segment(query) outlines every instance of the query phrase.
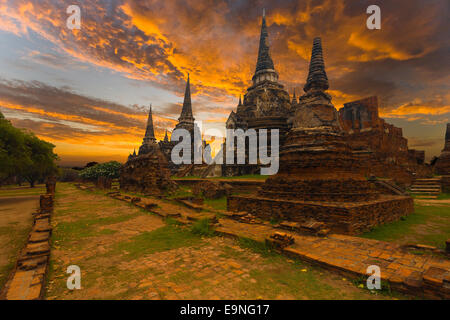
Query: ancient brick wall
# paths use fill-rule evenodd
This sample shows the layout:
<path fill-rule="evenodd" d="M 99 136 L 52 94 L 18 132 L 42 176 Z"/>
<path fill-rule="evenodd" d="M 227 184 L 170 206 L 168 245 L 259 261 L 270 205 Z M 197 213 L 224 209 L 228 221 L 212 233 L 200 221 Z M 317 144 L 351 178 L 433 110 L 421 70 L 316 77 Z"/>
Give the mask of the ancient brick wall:
<path fill-rule="evenodd" d="M 344 108 L 342 108 L 339 112 L 344 130 L 348 131 L 355 130 L 359 130 L 367 128 L 373 128 L 379 126 L 378 104 L 377 97 L 373 96 L 365 99 L 344 104 Z"/>
<path fill-rule="evenodd" d="M 227 198 L 227 210 L 237 212 L 246 211 L 264 220 L 278 219 L 303 223 L 311 219 L 325 223 L 328 228 L 334 233 L 353 235 L 368 231 L 372 228 L 378 225 L 399 220 L 403 216 L 407 215 L 413 211 L 413 201 L 411 197 L 405 196 L 398 196 L 384 195 L 379 199 L 355 204 L 351 203 L 344 203 L 340 205 L 335 203 L 319 203 L 288 200 L 283 200 L 264 198 L 257 198 L 250 196 L 231 196 Z"/>
<path fill-rule="evenodd" d="M 403 137 L 402 129 L 394 126 L 385 122 L 385 120 L 379 117 L 377 96 L 364 99 L 344 104 L 343 108 L 339 110 L 341 125 L 348 134 L 348 141 L 352 149 L 357 152 L 367 151 L 366 158 L 360 158 L 366 168 L 366 175 L 373 175 L 391 178 L 402 184 L 409 184 L 413 181 L 414 177 L 426 177 L 431 175 L 431 167 L 424 165 L 425 152 L 420 150 L 408 149 L 408 143 L 407 139 Z"/>
<path fill-rule="evenodd" d="M 136 192 L 140 192 L 152 194 L 161 194 L 176 188 L 176 183 L 170 180 L 170 172 L 168 168 L 168 162 L 164 155 L 160 150 L 156 149 L 153 153 L 145 154 L 131 159 L 122 167 L 120 177 L 120 188 L 129 191 Z"/>
<path fill-rule="evenodd" d="M 441 177 L 441 182 L 442 192 L 445 193 L 450 193 L 450 175 L 445 175 Z"/>
<path fill-rule="evenodd" d="M 104 189 L 111 189 L 112 183 L 112 179 L 107 177 L 99 176 L 95 183 L 95 184 L 97 188 Z"/>
<path fill-rule="evenodd" d="M 411 159 L 415 159 L 415 161 L 419 164 L 424 164 L 425 160 L 425 151 L 421 150 L 409 149 L 408 151 Z"/>

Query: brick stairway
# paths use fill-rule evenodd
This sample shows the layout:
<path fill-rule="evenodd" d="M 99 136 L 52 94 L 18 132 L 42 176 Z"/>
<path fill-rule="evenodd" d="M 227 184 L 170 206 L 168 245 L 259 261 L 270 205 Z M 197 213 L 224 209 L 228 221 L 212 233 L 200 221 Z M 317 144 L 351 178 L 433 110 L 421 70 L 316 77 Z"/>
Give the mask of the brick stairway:
<path fill-rule="evenodd" d="M 418 196 L 416 197 L 434 199 L 438 197 L 441 193 L 441 189 L 440 178 L 430 178 L 428 179 L 416 179 L 413 184 L 410 188 L 412 194 Z"/>
<path fill-rule="evenodd" d="M 191 165 L 186 165 L 178 170 L 178 171 L 176 175 L 178 177 L 184 177 L 189 174 L 194 167 L 194 164 L 189 164 Z"/>
<path fill-rule="evenodd" d="M 408 194 L 405 190 L 396 184 L 393 180 L 390 179 L 386 180 L 377 180 L 371 181 L 380 187 L 387 191 L 388 194 L 401 195 L 403 196 Z"/>

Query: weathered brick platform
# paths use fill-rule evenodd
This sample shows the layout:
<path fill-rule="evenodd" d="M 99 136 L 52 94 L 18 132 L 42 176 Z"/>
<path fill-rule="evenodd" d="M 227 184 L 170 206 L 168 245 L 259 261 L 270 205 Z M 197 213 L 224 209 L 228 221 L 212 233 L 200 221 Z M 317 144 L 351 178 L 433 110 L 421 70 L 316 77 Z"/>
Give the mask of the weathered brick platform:
<path fill-rule="evenodd" d="M 420 297 L 450 299 L 450 258 L 442 254 L 429 254 L 417 255 L 410 252 L 404 247 L 387 242 L 344 235 L 332 234 L 325 237 L 299 234 L 295 232 L 286 232 L 286 234 L 294 238 L 294 242 L 280 250 L 284 254 L 317 265 L 336 273 L 355 279 L 368 278 L 367 267 L 374 265 L 380 266 L 382 281 L 388 283 L 392 289 Z M 247 238 L 259 242 L 264 242 L 278 230 L 268 222 L 258 223 L 242 223 L 226 217 L 217 219 L 215 231 L 220 235 L 238 238 Z M 184 224 L 206 218 L 215 220 L 215 214 L 207 212 L 197 213 L 185 209 L 170 217 Z M 162 212 L 145 204 L 153 198 L 144 198 L 137 202 L 131 197 L 110 193 L 109 196 L 130 203 L 157 214 L 164 218 L 169 216 L 167 212 Z M 404 199 L 405 203 L 411 198 L 405 197 L 392 197 L 392 201 Z"/>
<path fill-rule="evenodd" d="M 373 227 L 382 224 L 398 220 L 403 216 L 407 215 L 413 211 L 413 199 L 408 196 L 382 195 L 378 199 L 361 202 L 314 202 L 267 198 L 249 195 L 229 196 L 226 204 L 228 211 L 237 212 L 246 211 L 262 219 L 268 220 L 272 219 L 293 221 L 302 223 L 312 219 L 325 223 L 328 228 L 334 233 L 353 235 L 361 233 L 369 230 Z"/>
<path fill-rule="evenodd" d="M 234 192 L 244 191 L 248 192 L 250 190 L 256 190 L 264 184 L 264 180 L 242 179 L 237 180 L 229 179 L 214 179 L 214 181 L 232 186 Z M 193 186 L 201 182 L 206 181 L 212 181 L 209 179 L 173 179 L 177 184 L 187 186 Z"/>
<path fill-rule="evenodd" d="M 294 238 L 294 243 L 280 250 L 286 255 L 303 260 L 348 277 L 359 279 L 368 277 L 367 268 L 372 265 L 380 266 L 381 273 L 381 280 L 389 284 L 392 289 L 420 297 L 450 299 L 450 259 L 443 256 L 435 256 L 430 254 L 422 255 L 416 255 L 409 252 L 404 248 L 398 245 L 382 241 L 342 235 L 333 234 L 326 237 L 320 237 L 287 233 Z M 221 234 L 233 237 L 243 237 L 262 242 L 275 232 L 271 225 L 248 224 L 227 219 L 220 219 L 216 231 Z"/>

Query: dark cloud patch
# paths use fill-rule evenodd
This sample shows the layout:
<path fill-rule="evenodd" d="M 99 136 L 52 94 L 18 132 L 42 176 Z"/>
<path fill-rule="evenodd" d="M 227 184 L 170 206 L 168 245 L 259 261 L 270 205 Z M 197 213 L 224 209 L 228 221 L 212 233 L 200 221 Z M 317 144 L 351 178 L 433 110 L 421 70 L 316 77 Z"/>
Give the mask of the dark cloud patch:
<path fill-rule="evenodd" d="M 29 60 L 55 68 L 61 69 L 62 68 L 67 67 L 68 62 L 67 58 L 60 55 L 55 54 L 51 53 L 43 53 L 35 51 L 33 51 L 29 53 L 29 55 L 24 59 L 29 59 Z"/>
<path fill-rule="evenodd" d="M 165 116 L 170 117 L 175 119 L 176 118 L 180 115 L 182 107 L 182 103 L 168 103 L 164 105 L 163 105 L 161 109 L 161 114 Z"/>
<path fill-rule="evenodd" d="M 348 73 L 337 79 L 329 81 L 334 89 L 347 93 L 351 95 L 364 96 L 369 96 L 376 95 L 380 97 L 385 99 L 389 98 L 393 96 L 396 89 L 395 83 L 386 79 L 379 79 L 364 72 L 357 71 Z"/>
<path fill-rule="evenodd" d="M 56 140 L 78 140 L 78 143 L 95 144 L 95 141 L 113 139 L 121 135 L 127 138 L 141 139 L 144 131 L 148 112 L 148 107 L 137 105 L 125 106 L 112 102 L 81 95 L 66 87 L 57 88 L 38 81 L 29 82 L 0 80 L 0 107 L 15 113 L 14 120 L 21 127 L 30 129 L 40 135 Z M 164 128 L 172 127 L 175 121 L 163 117 L 159 112 L 154 112 L 154 123 L 157 130 L 162 134 Z"/>
<path fill-rule="evenodd" d="M 65 120 L 73 120 L 77 117 L 86 121 L 91 120 L 94 125 L 97 122 L 103 122 L 122 127 L 136 127 L 136 122 L 119 114 L 112 113 L 116 112 L 133 115 L 143 115 L 127 107 L 111 102 L 77 94 L 66 87 L 57 88 L 38 81 L 26 82 L 17 80 L 13 81 L 4 80 L 0 82 L 0 96 L 1 102 L 20 106 L 29 110 L 34 110 L 35 114 L 41 111 L 40 117 L 47 119 L 60 117 Z M 101 108 L 108 111 L 103 111 L 95 108 Z"/>

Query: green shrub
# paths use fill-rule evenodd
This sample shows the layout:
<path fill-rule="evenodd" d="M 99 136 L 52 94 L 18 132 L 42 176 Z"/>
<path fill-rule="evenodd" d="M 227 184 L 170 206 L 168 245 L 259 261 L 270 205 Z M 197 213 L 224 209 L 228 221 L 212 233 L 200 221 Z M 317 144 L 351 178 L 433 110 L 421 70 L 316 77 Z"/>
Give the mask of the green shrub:
<path fill-rule="evenodd" d="M 99 164 L 83 169 L 79 174 L 79 176 L 85 179 L 91 180 L 95 180 L 99 177 L 105 177 L 113 179 L 119 178 L 120 174 L 120 169 L 122 164 L 116 161 L 112 161 L 100 164 Z"/>
<path fill-rule="evenodd" d="M 192 225 L 191 230 L 192 233 L 204 236 L 210 236 L 214 235 L 214 231 L 211 227 L 209 223 L 209 219 L 205 218 L 197 221 Z"/>

